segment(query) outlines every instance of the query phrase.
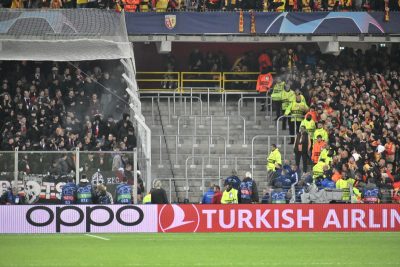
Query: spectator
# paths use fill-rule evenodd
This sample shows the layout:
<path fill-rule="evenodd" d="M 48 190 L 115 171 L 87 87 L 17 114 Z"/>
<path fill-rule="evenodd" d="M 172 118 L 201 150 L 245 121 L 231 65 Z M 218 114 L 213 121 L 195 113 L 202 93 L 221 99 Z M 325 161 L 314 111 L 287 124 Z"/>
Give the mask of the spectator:
<path fill-rule="evenodd" d="M 202 204 L 211 204 L 213 200 L 214 194 L 214 186 L 209 186 L 208 190 L 204 193 L 201 203 Z"/>
<path fill-rule="evenodd" d="M 95 193 L 96 193 L 95 202 L 97 204 L 104 205 L 113 204 L 113 198 L 110 192 L 108 192 L 106 186 L 102 184 L 98 184 L 100 185 L 97 185 Z"/>
<path fill-rule="evenodd" d="M 160 180 L 156 180 L 154 183 L 154 187 L 151 192 L 151 203 L 154 204 L 169 204 L 166 192 L 162 187 L 162 184 Z"/>
<path fill-rule="evenodd" d="M 240 189 L 239 193 L 240 195 L 239 200 L 240 198 L 240 203 L 244 204 L 257 203 L 259 202 L 259 198 L 257 188 L 256 182 L 252 179 L 252 176 L 250 172 L 246 172 L 245 177 L 240 184 Z"/>
<path fill-rule="evenodd" d="M 221 204 L 222 194 L 220 190 L 220 187 L 218 185 L 214 185 L 214 193 L 212 201 L 212 204 Z"/>

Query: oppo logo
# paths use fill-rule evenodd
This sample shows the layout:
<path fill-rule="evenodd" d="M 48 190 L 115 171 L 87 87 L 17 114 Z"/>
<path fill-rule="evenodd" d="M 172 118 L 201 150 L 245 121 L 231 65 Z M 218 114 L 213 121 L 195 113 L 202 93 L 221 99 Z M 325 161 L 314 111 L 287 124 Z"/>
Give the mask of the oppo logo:
<path fill-rule="evenodd" d="M 47 206 L 36 206 L 29 209 L 26 214 L 26 219 L 29 224 L 36 227 L 44 227 L 55 224 L 55 231 L 60 234 L 61 230 L 61 227 L 74 227 L 83 224 L 87 232 L 91 232 L 91 227 L 94 226 L 102 227 L 111 225 L 113 227 L 118 227 L 117 221 L 121 225 L 130 227 L 138 225 L 144 220 L 144 212 L 139 207 L 130 205 L 126 206 L 123 206 L 114 211 L 110 208 L 106 206 L 88 206 L 84 207 L 72 206 L 55 207 L 55 212 Z M 46 218 L 44 221 L 41 219 Z"/>

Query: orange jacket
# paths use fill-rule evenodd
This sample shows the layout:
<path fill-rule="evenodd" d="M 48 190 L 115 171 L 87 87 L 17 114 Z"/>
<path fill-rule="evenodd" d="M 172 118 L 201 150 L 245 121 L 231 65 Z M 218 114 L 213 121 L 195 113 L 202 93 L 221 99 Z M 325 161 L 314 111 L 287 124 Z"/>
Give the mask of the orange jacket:
<path fill-rule="evenodd" d="M 335 171 L 332 177 L 332 181 L 333 181 L 336 183 L 340 178 L 341 180 L 342 176 L 340 172 L 336 171 Z"/>
<path fill-rule="evenodd" d="M 318 141 L 314 143 L 312 151 L 312 156 L 311 158 L 312 160 L 315 164 L 318 163 L 318 162 L 322 149 L 326 144 L 326 142 L 322 140 L 319 143 Z"/>
<path fill-rule="evenodd" d="M 140 0 L 123 0 L 124 6 L 124 10 L 127 12 L 136 12 L 137 8 L 137 7 L 140 3 Z"/>
<path fill-rule="evenodd" d="M 307 118 L 308 115 L 312 115 L 311 116 L 314 122 L 318 122 L 318 116 L 316 111 L 309 111 L 305 114 L 305 118 Z"/>
<path fill-rule="evenodd" d="M 258 77 L 256 89 L 258 92 L 263 93 L 268 92 L 272 85 L 273 81 L 273 79 L 271 73 L 266 73 L 268 74 L 260 74 Z"/>

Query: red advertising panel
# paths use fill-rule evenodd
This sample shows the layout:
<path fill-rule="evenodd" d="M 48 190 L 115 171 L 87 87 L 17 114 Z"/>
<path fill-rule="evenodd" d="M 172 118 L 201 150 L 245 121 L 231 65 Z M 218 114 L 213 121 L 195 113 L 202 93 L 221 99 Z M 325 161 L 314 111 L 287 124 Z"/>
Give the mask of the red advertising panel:
<path fill-rule="evenodd" d="M 304 204 L 284 205 L 193 205 L 189 204 L 183 205 L 158 205 L 158 228 L 159 232 L 279 232 L 290 231 L 303 232 L 312 231 L 316 232 L 333 231 L 400 231 L 400 204 L 384 204 L 380 205 L 360 204 L 316 204 L 308 205 Z"/>

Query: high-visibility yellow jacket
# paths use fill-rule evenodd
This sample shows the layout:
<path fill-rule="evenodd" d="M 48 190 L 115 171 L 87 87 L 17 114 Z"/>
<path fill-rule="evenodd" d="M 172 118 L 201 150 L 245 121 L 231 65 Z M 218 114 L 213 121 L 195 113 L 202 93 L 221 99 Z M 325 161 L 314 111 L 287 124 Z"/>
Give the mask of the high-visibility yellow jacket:
<path fill-rule="evenodd" d="M 293 116 L 291 119 L 291 121 L 302 121 L 304 117 L 304 115 L 308 110 L 308 105 L 301 101 L 299 102 L 296 101 L 292 101 L 286 109 L 285 112 L 286 117 L 287 116 L 289 115 Z"/>
<path fill-rule="evenodd" d="M 328 140 L 328 135 L 327 131 L 323 128 L 319 128 L 314 131 L 313 140 L 316 140 L 317 138 L 317 136 L 321 135 L 323 141 L 324 140 L 326 143 Z"/>
<path fill-rule="evenodd" d="M 276 150 L 271 151 L 267 159 L 267 165 L 266 167 L 268 171 L 275 171 L 275 164 L 282 164 L 282 159 L 281 154 L 278 148 L 274 149 Z"/>
<path fill-rule="evenodd" d="M 325 164 L 330 165 L 331 161 L 332 163 L 333 158 L 328 156 L 329 150 L 326 148 L 325 148 L 321 151 L 320 156 L 318 161 L 323 161 Z"/>
<path fill-rule="evenodd" d="M 149 192 L 143 199 L 143 204 L 151 204 L 151 195 Z"/>
<path fill-rule="evenodd" d="M 326 166 L 326 163 L 325 163 L 321 161 L 317 163 L 313 168 L 313 178 L 314 180 L 321 176 L 323 176 L 324 171 L 323 168 L 325 164 Z"/>
<path fill-rule="evenodd" d="M 307 119 L 303 119 L 300 125 L 300 127 L 304 126 L 306 129 L 310 137 L 313 137 L 316 127 L 314 120 L 311 119 L 309 122 Z"/>
<path fill-rule="evenodd" d="M 284 81 L 277 83 L 273 86 L 273 90 L 271 95 L 272 101 L 281 101 L 282 99 L 282 92 L 284 91 L 285 83 Z"/>
<path fill-rule="evenodd" d="M 282 105 L 282 109 L 284 112 L 289 105 L 295 95 L 295 92 L 292 90 L 288 90 L 290 91 L 283 90 L 281 96 L 281 100 L 282 102 L 281 107 Z"/>
<path fill-rule="evenodd" d="M 222 195 L 221 202 L 221 204 L 238 204 L 238 190 L 232 188 L 229 192 L 225 190 Z"/>
<path fill-rule="evenodd" d="M 342 189 L 343 193 L 342 196 L 342 200 L 346 201 L 350 200 L 350 190 L 349 192 L 350 185 L 353 185 L 354 183 L 354 179 L 350 178 L 346 179 L 348 180 L 340 179 L 336 182 L 336 188 L 338 189 Z"/>

